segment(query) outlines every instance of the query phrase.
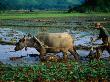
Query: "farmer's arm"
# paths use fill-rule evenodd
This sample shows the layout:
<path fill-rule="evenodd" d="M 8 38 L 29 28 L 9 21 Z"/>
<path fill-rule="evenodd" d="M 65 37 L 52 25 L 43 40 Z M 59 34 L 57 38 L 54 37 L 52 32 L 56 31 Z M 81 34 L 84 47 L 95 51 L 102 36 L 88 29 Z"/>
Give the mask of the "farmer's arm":
<path fill-rule="evenodd" d="M 109 37 L 110 35 L 108 31 L 107 32 L 106 28 L 103 27 L 102 29 L 105 35 L 105 36 Z"/>
<path fill-rule="evenodd" d="M 100 34 L 95 38 L 93 38 L 93 42 L 94 42 L 101 39 Z"/>
<path fill-rule="evenodd" d="M 100 28 L 100 32 L 99 36 L 95 39 L 93 40 L 95 41 L 101 39 L 103 37 L 104 38 L 105 37 L 109 37 L 110 36 L 107 30 L 103 27 L 104 28 Z"/>

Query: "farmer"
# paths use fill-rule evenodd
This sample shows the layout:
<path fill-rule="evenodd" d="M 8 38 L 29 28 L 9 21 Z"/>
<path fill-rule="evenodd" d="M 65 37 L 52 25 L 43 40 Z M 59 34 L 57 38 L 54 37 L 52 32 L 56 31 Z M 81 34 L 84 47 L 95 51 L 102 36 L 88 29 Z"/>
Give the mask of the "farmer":
<path fill-rule="evenodd" d="M 95 26 L 96 29 L 100 31 L 99 36 L 95 39 L 93 40 L 95 41 L 101 39 L 102 39 L 103 44 L 102 42 L 102 46 L 103 45 L 101 48 L 103 53 L 104 50 L 107 50 L 110 55 L 110 36 L 108 32 L 103 26 L 101 23 L 96 23 Z"/>

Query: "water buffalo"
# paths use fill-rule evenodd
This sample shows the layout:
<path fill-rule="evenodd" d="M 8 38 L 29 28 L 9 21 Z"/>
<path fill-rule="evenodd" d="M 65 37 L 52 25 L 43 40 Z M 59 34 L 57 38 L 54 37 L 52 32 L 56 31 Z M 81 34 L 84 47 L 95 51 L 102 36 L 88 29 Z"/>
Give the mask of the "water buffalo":
<path fill-rule="evenodd" d="M 48 53 L 55 53 L 62 52 L 64 55 L 64 59 L 67 59 L 67 53 L 68 51 L 73 55 L 76 60 L 80 59 L 79 58 L 79 57 L 78 53 L 77 53 L 73 43 L 74 43 L 73 39 L 71 35 L 67 33 L 40 33 L 35 37 L 26 37 L 26 36 L 21 39 L 20 39 L 18 43 L 16 43 L 15 51 L 17 51 L 27 47 L 34 47 L 40 54 L 40 58 L 42 59 L 45 54 Z"/>

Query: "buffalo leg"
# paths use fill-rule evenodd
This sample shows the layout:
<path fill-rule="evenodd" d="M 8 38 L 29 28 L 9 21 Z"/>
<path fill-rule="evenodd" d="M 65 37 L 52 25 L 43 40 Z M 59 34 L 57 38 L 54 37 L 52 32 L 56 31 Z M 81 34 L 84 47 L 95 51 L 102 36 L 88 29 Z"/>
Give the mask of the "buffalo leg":
<path fill-rule="evenodd" d="M 41 48 L 40 53 L 40 57 L 41 61 L 44 60 L 44 56 L 46 55 L 46 50 L 43 48 Z"/>
<path fill-rule="evenodd" d="M 67 52 L 64 52 L 63 50 L 63 54 L 64 56 L 63 58 L 66 62 L 67 60 Z"/>
<path fill-rule="evenodd" d="M 44 53 L 40 53 L 40 60 L 43 61 L 45 60 L 44 55 Z"/>
<path fill-rule="evenodd" d="M 69 52 L 74 56 L 75 60 L 79 60 L 79 54 L 75 51 L 77 50 L 74 50 L 70 49 Z"/>
<path fill-rule="evenodd" d="M 76 60 L 79 60 L 80 58 L 79 54 L 77 52 L 75 47 L 73 45 L 73 52 L 76 54 L 73 56 L 76 56 Z"/>

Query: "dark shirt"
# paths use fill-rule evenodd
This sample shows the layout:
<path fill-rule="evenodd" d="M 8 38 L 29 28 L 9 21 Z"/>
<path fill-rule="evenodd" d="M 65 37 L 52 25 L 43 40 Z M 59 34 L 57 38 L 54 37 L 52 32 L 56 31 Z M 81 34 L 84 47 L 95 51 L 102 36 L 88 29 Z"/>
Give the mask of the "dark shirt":
<path fill-rule="evenodd" d="M 100 31 L 99 38 L 105 38 L 110 36 L 107 30 L 103 27 L 104 28 L 100 28 Z"/>
<path fill-rule="evenodd" d="M 107 30 L 103 27 L 101 28 L 100 29 L 99 37 L 97 38 L 102 39 L 103 43 L 107 43 L 108 41 L 108 37 L 110 36 Z"/>

